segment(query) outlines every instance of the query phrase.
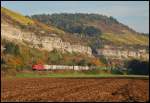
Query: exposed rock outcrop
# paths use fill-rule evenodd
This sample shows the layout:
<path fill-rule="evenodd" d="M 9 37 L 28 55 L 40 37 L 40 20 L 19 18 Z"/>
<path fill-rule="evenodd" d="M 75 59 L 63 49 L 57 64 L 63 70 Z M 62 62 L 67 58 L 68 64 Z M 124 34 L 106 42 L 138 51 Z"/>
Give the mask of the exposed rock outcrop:
<path fill-rule="evenodd" d="M 19 28 L 13 26 L 7 23 L 2 23 L 1 26 L 1 34 L 2 38 L 4 38 L 8 40 L 14 40 L 12 41 L 16 40 L 16 42 L 20 42 L 21 43 L 29 46 L 32 47 L 43 49 L 50 51 L 54 50 L 52 49 L 57 49 L 62 51 L 63 52 L 67 51 L 70 52 L 77 52 L 81 53 L 86 54 L 89 56 L 92 56 L 92 52 L 91 48 L 87 46 L 83 46 L 79 44 L 76 44 L 72 45 L 68 42 L 66 42 L 62 41 L 62 39 L 56 35 L 54 37 L 54 33 L 53 36 L 48 35 L 50 36 L 45 35 L 39 36 L 32 32 L 26 31 L 24 31 Z"/>
<path fill-rule="evenodd" d="M 108 58 L 109 58 L 113 59 L 111 58 L 118 59 L 130 59 L 128 58 L 142 59 L 149 60 L 149 53 L 144 49 L 138 49 L 137 47 L 137 50 L 123 49 L 121 47 L 113 48 L 111 45 L 111 47 L 106 45 L 106 46 L 103 47 L 105 48 L 102 48 L 98 50 L 97 50 L 99 55 L 103 55 Z"/>

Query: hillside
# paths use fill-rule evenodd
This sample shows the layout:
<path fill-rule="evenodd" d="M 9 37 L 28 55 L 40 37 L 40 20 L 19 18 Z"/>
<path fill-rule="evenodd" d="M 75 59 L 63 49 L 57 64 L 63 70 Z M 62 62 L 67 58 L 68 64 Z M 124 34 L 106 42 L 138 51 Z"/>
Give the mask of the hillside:
<path fill-rule="evenodd" d="M 18 13 L 12 11 L 5 8 L 1 7 L 1 63 L 2 71 L 6 71 L 9 70 L 9 71 L 25 69 L 31 69 L 31 65 L 38 63 L 47 64 L 78 65 L 105 65 L 104 63 L 99 60 L 99 59 L 92 56 L 92 52 L 90 47 L 87 46 L 87 42 L 85 42 L 78 37 L 70 34 L 53 26 L 48 26 L 35 20 L 33 20 Z"/>
<path fill-rule="evenodd" d="M 34 44 L 34 46 L 36 46 L 40 44 L 43 47 L 47 49 L 47 46 L 51 46 L 48 48 L 61 48 L 67 51 L 77 51 L 85 53 L 82 50 L 89 52 L 88 42 L 86 39 L 82 39 L 77 36 L 71 35 L 68 33 L 51 25 L 48 26 L 44 24 L 37 21 L 38 20 L 33 20 L 18 13 L 12 11 L 5 8 L 1 7 L 1 18 L 2 24 L 1 22 L 2 29 L 1 33 L 3 34 L 2 38 L 17 39 L 23 43 L 26 44 L 26 43 L 30 44 Z M 53 44 L 50 43 L 52 42 Z M 38 47 L 40 48 L 39 45 Z M 54 47 L 51 47 L 52 46 Z M 72 50 L 73 49 L 75 50 Z M 85 50 L 86 49 L 88 50 Z"/>
<path fill-rule="evenodd" d="M 27 31 L 31 31 L 36 33 L 36 35 L 37 35 L 41 33 L 42 35 L 47 35 L 52 34 L 52 33 L 56 34 L 56 36 L 63 38 L 61 39 L 67 42 L 69 42 L 73 44 L 80 44 L 85 45 L 87 44 L 83 41 L 86 41 L 82 39 L 81 41 L 77 36 L 71 35 L 68 34 L 70 33 L 67 33 L 62 30 L 55 27 L 51 25 L 48 26 L 44 24 L 37 21 L 38 20 L 33 20 L 29 18 L 24 16 L 19 13 L 9 10 L 6 8 L 1 7 L 1 22 L 4 23 L 6 22 L 16 27 L 18 27 L 23 30 Z M 44 32 L 43 31 L 45 32 L 43 34 L 40 32 Z"/>
<path fill-rule="evenodd" d="M 111 17 L 103 16 L 105 15 L 91 14 L 84 14 L 80 13 L 72 14 L 63 13 L 61 14 L 51 14 L 53 15 L 45 14 L 34 15 L 30 17 L 41 22 L 42 22 L 48 25 L 52 25 L 72 34 L 76 35 L 79 37 L 86 38 L 91 41 L 92 41 L 91 38 L 95 38 L 101 40 L 105 44 L 107 43 L 110 44 L 125 46 L 124 45 L 136 46 L 134 45 L 148 46 L 149 44 L 149 39 L 148 37 L 136 32 L 137 31 L 135 31 L 127 26 L 119 22 L 114 18 L 110 16 Z M 97 45 L 101 45 L 100 43 Z"/>
<path fill-rule="evenodd" d="M 35 19 L 36 16 L 31 18 L 28 17 L 2 7 L 1 8 L 1 65 L 4 70 L 15 68 L 16 70 L 19 68 L 31 68 L 31 64 L 40 63 L 68 65 L 87 65 L 92 66 L 90 65 L 103 66 L 108 65 L 108 61 L 106 59 L 105 55 L 99 57 L 96 53 L 100 52 L 101 54 L 101 49 L 96 48 L 102 48 L 108 45 L 113 48 L 119 45 L 127 51 L 130 47 L 135 50 L 134 48 L 138 48 L 144 49 L 148 47 L 148 40 L 149 42 L 148 36 L 146 36 L 139 34 L 120 23 L 116 20 L 111 17 L 111 18 L 104 16 L 100 16 L 93 14 L 87 14 L 89 15 L 82 14 L 78 14 L 76 17 L 75 14 L 69 14 L 65 16 L 65 22 L 58 24 L 64 20 L 64 17 L 58 16 L 63 14 L 55 14 L 52 19 L 48 20 L 52 17 L 49 15 L 46 16 L 48 19 L 43 19 L 46 17 L 40 16 L 41 20 Z M 96 24 L 98 22 L 106 22 L 104 26 Z M 134 55 L 134 51 L 130 50 L 131 54 Z M 65 23 L 69 25 L 60 26 Z M 114 50 L 109 49 L 107 50 L 113 52 Z M 116 49 L 116 53 L 117 53 L 119 49 Z M 117 28 L 114 27 L 116 24 Z M 148 54 L 141 54 L 144 55 Z M 46 21 L 40 21 L 42 20 Z M 109 56 L 109 51 L 108 54 Z"/>

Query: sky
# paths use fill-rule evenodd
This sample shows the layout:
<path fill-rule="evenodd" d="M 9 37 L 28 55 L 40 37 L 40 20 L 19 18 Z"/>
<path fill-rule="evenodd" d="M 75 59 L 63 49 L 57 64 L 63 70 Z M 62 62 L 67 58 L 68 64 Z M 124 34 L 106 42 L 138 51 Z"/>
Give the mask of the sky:
<path fill-rule="evenodd" d="M 43 14 L 43 13 L 47 14 L 58 13 L 93 13 L 102 14 L 108 16 L 112 16 L 118 20 L 120 22 L 130 27 L 139 32 L 148 33 L 149 35 L 149 2 L 147 1 L 1 1 L 1 6 L 12 10 L 20 13 L 24 15 Z"/>

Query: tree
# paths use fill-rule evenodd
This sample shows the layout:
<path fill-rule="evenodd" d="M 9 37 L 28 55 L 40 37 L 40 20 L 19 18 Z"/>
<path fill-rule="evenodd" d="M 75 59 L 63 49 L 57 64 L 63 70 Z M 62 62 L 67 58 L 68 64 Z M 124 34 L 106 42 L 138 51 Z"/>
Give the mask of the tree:
<path fill-rule="evenodd" d="M 100 57 L 99 55 L 99 60 L 105 64 L 107 65 L 108 63 L 108 61 L 105 56 L 101 55 Z"/>
<path fill-rule="evenodd" d="M 97 20 L 101 20 L 110 19 L 107 17 L 102 15 L 92 14 L 84 14 L 78 13 L 74 14 L 60 13 L 62 14 L 58 14 L 46 15 L 45 14 L 39 15 L 34 15 L 30 18 L 36 19 L 34 20 L 38 20 L 48 25 L 52 25 L 57 27 L 65 31 L 69 32 L 73 34 L 76 33 L 80 34 L 79 36 L 83 34 L 81 33 L 85 34 L 85 35 L 90 37 L 91 36 L 93 37 L 98 35 L 101 34 L 101 30 L 98 29 L 92 26 L 82 25 L 85 24 L 85 20 L 87 22 Z"/>
<path fill-rule="evenodd" d="M 116 19 L 111 16 L 110 16 L 109 20 L 110 18 L 110 22 L 111 24 L 114 23 L 119 23 Z"/>
<path fill-rule="evenodd" d="M 78 65 L 83 66 L 87 66 L 88 65 L 88 61 L 84 59 L 80 60 L 78 63 Z"/>
<path fill-rule="evenodd" d="M 93 65 L 98 66 L 104 66 L 104 65 L 99 59 L 95 58 L 93 58 L 92 61 L 91 61 Z"/>
<path fill-rule="evenodd" d="M 136 60 L 132 60 L 128 62 L 127 65 L 128 70 L 129 69 L 128 73 L 131 74 L 144 75 L 149 75 L 149 61 L 142 61 Z"/>
<path fill-rule="evenodd" d="M 101 34 L 101 31 L 98 29 L 92 26 L 89 26 L 84 29 L 84 33 L 85 35 L 93 37 L 98 35 Z"/>
<path fill-rule="evenodd" d="M 51 51 L 48 57 L 48 62 L 50 62 L 54 64 L 59 64 L 60 60 L 62 60 L 63 57 L 62 56 L 57 50 L 53 50 L 52 53 Z"/>
<path fill-rule="evenodd" d="M 6 63 L 4 59 L 2 57 L 1 60 L 1 65 Z"/>
<path fill-rule="evenodd" d="M 15 56 L 20 54 L 19 46 L 14 44 L 14 43 L 9 42 L 9 44 L 8 42 L 5 46 L 6 50 L 5 48 L 4 53 L 12 54 L 15 55 Z"/>
<path fill-rule="evenodd" d="M 71 25 L 70 30 L 72 33 L 77 33 L 81 34 L 83 30 L 82 26 L 72 26 Z"/>

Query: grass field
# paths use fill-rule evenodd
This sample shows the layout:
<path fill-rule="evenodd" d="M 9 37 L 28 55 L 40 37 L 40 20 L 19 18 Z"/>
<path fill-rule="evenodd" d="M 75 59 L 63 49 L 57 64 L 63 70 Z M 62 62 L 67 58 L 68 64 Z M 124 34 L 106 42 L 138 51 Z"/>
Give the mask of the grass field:
<path fill-rule="evenodd" d="M 25 78 L 23 77 L 28 78 L 36 78 L 47 77 L 62 78 L 70 77 L 74 78 L 79 77 L 83 78 L 96 77 L 101 78 L 105 77 L 103 78 L 108 77 L 124 77 L 128 78 L 126 77 L 133 78 L 149 78 L 149 76 L 143 75 L 122 75 L 108 74 L 87 74 L 75 72 L 76 73 L 65 73 L 67 74 L 61 73 L 49 73 L 45 74 L 33 73 L 20 73 L 16 74 L 16 77 L 19 78 Z"/>

